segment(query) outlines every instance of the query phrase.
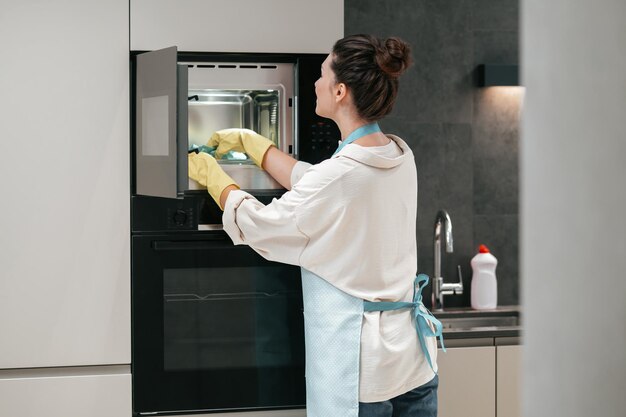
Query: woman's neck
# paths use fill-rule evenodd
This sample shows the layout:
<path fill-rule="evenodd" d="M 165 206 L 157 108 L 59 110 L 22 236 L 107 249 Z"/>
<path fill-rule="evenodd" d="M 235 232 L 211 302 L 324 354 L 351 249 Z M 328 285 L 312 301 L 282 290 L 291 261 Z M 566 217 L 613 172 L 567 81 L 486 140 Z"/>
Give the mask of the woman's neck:
<path fill-rule="evenodd" d="M 353 131 L 365 125 L 369 124 L 369 122 L 357 117 L 338 117 L 335 121 L 341 133 L 341 141 L 345 140 Z"/>

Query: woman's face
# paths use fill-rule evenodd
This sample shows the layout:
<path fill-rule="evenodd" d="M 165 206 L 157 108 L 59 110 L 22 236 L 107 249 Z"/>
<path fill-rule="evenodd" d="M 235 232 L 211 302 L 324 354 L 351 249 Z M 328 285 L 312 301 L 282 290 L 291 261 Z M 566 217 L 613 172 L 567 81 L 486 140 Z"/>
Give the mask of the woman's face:
<path fill-rule="evenodd" d="M 331 53 L 322 64 L 320 78 L 315 83 L 315 91 L 317 99 L 316 106 L 316 114 L 322 117 L 331 118 L 334 113 L 335 107 L 335 76 L 331 68 L 332 55 Z"/>

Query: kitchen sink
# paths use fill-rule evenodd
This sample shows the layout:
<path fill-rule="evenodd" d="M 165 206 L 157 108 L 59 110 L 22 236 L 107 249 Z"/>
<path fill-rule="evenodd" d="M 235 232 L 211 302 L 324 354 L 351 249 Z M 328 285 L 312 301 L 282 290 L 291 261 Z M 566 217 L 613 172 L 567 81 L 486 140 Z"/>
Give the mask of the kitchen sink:
<path fill-rule="evenodd" d="M 518 311 L 507 311 L 503 312 L 491 311 L 468 311 L 464 313 L 460 312 L 452 313 L 443 313 L 437 314 L 435 311 L 435 315 L 441 322 L 444 329 L 464 329 L 487 328 L 512 327 L 521 325 L 520 317 Z"/>
<path fill-rule="evenodd" d="M 466 329 L 486 327 L 518 326 L 519 326 L 519 318 L 514 316 L 503 316 L 499 317 L 478 317 L 456 318 L 446 318 L 440 320 L 444 329 Z"/>

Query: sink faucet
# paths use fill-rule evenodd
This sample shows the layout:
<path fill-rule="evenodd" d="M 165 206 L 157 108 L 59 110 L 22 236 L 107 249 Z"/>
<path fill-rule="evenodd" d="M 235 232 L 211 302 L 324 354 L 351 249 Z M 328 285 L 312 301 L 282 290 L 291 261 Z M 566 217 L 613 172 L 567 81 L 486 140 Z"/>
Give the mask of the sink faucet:
<path fill-rule="evenodd" d="M 459 281 L 457 283 L 444 283 L 441 271 L 441 231 L 442 225 L 445 226 L 444 241 L 446 245 L 446 252 L 453 253 L 453 247 L 452 224 L 448 213 L 444 210 L 439 210 L 436 216 L 434 228 L 434 272 L 432 298 L 432 309 L 437 310 L 443 310 L 444 295 L 463 294 L 463 287 L 460 264 L 457 268 Z"/>

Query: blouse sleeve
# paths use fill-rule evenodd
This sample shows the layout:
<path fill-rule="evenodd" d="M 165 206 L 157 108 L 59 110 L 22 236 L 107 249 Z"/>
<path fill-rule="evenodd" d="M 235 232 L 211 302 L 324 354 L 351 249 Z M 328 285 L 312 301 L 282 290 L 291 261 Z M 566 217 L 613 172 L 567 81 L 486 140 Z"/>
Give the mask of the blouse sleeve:
<path fill-rule="evenodd" d="M 248 245 L 266 259 L 299 266 L 300 255 L 308 243 L 308 237 L 300 231 L 295 220 L 295 207 L 298 203 L 296 196 L 289 196 L 289 192 L 279 199 L 274 199 L 271 204 L 265 205 L 248 193 L 240 190 L 235 190 L 230 193 L 226 202 L 223 218 L 224 230 L 231 238 L 235 245 Z"/>
<path fill-rule="evenodd" d="M 303 173 L 291 190 L 286 192 L 281 198 L 272 200 L 270 204 L 264 205 L 250 194 L 240 190 L 231 191 L 226 202 L 222 219 L 225 231 L 236 245 L 244 244 L 248 245 L 266 259 L 296 265 L 301 265 L 300 260 L 303 252 L 309 243 L 309 236 L 303 232 L 299 224 L 302 211 L 307 212 L 312 205 L 319 206 L 319 194 L 336 178 L 336 173 L 330 173 L 318 164 L 313 166 L 307 164 L 301 166 Z M 332 204 L 332 199 L 324 198 L 327 204 Z"/>
<path fill-rule="evenodd" d="M 290 181 L 293 188 L 293 185 L 297 184 L 304 174 L 312 165 L 309 163 L 302 161 L 298 161 L 293 167 L 290 179 Z"/>

